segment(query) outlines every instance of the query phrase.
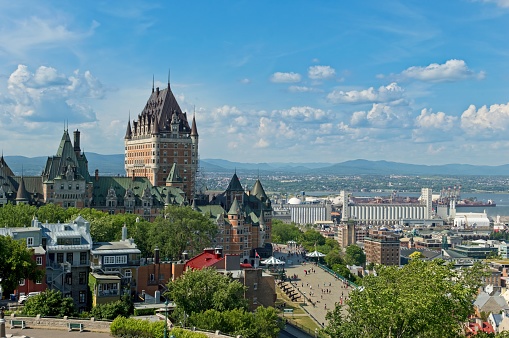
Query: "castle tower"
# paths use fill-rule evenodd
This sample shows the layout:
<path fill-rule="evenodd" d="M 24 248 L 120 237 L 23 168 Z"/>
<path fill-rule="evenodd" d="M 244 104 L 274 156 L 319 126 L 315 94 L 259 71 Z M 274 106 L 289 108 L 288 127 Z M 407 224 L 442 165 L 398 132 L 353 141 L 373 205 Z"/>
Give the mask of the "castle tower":
<path fill-rule="evenodd" d="M 125 163 L 126 177 L 147 177 L 154 186 L 167 186 L 168 179 L 173 180 L 169 176 L 174 165 L 178 166 L 180 176 L 182 180 L 182 189 L 185 193 L 188 201 L 192 200 L 194 196 L 196 180 L 196 174 L 198 170 L 198 136 L 196 124 L 193 116 L 192 127 L 188 124 L 187 113 L 182 111 L 168 83 L 168 87 L 164 89 L 152 88 L 152 92 L 145 106 L 136 120 L 128 121 L 126 133 L 124 138 L 125 144 Z"/>

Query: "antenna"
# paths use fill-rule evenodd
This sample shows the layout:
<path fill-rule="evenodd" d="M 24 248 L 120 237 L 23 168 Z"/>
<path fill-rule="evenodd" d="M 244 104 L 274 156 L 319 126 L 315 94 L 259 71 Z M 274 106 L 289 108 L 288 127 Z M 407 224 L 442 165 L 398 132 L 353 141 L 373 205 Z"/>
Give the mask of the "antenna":
<path fill-rule="evenodd" d="M 170 69 L 169 67 L 168 74 L 168 88 L 170 88 Z"/>

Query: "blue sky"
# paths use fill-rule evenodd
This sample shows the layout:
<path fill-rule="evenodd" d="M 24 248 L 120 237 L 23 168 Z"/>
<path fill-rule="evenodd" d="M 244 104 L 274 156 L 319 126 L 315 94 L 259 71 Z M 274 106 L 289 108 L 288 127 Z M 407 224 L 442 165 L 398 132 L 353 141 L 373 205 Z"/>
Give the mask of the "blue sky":
<path fill-rule="evenodd" d="M 171 86 L 182 108 L 190 115 L 196 110 L 201 159 L 218 158 L 242 162 L 340 162 L 353 159 L 383 160 L 421 164 L 467 163 L 496 165 L 509 163 L 509 0 L 288 1 L 0 1 L 0 145 L 5 155 L 54 155 L 67 120 L 70 128 L 82 131 L 82 150 L 104 154 L 123 153 L 125 129 L 128 119 L 140 113 L 150 94 L 154 74 L 157 86 L 166 87 L 169 69 Z"/>

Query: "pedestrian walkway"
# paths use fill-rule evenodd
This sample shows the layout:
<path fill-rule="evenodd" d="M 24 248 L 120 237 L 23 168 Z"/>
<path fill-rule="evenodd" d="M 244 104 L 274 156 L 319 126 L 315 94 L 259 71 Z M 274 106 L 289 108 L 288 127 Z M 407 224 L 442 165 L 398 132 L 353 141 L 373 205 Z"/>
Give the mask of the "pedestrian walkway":
<path fill-rule="evenodd" d="M 274 252 L 275 257 L 286 261 L 285 268 L 286 276 L 291 277 L 296 276 L 297 278 L 292 278 L 292 283 L 297 290 L 307 299 L 302 308 L 321 325 L 327 325 L 326 316 L 327 312 L 333 310 L 336 304 L 344 303 L 353 287 L 347 285 L 343 282 L 310 261 L 305 262 L 303 258 L 299 255 L 287 252 L 286 246 L 282 245 L 277 246 L 282 249 L 278 252 Z M 308 301 L 311 300 L 312 304 Z"/>
<path fill-rule="evenodd" d="M 61 338 L 70 337 L 97 338 L 102 338 L 111 337 L 109 333 L 90 332 L 86 331 L 81 333 L 78 331 L 73 331 L 49 329 L 33 328 L 19 329 L 21 328 L 10 329 L 10 325 L 6 325 L 6 335 L 8 338 L 10 334 L 15 337 L 47 338 Z"/>

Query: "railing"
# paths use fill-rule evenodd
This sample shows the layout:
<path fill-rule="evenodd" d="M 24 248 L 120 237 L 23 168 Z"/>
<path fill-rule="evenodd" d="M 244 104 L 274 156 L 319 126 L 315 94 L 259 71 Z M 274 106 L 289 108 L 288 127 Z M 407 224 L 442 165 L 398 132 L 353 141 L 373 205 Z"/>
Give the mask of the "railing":
<path fill-rule="evenodd" d="M 346 283 L 351 286 L 355 288 L 358 288 L 358 285 L 357 285 L 334 271 L 326 266 L 320 263 L 318 263 L 318 266 L 330 274 Z"/>

